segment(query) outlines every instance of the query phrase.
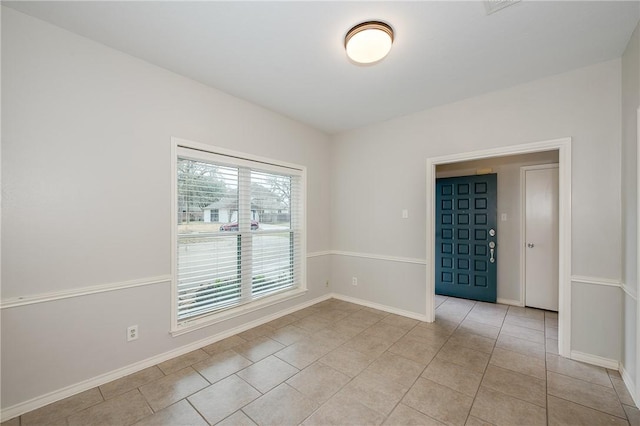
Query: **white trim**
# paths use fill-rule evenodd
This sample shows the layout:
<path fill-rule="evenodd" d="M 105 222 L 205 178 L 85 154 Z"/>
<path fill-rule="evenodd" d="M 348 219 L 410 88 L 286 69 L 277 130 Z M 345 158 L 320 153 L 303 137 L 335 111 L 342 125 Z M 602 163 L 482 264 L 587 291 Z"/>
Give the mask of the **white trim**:
<path fill-rule="evenodd" d="M 635 301 L 637 301 L 637 296 L 629 287 L 624 284 L 622 284 L 621 287 L 624 293 Z"/>
<path fill-rule="evenodd" d="M 408 263 L 415 264 L 426 265 L 426 260 L 423 259 L 413 258 L 398 257 L 383 255 L 379 255 L 367 253 L 350 252 L 342 251 L 331 251 L 331 254 L 351 257 L 355 257 L 371 259 L 403 263 Z"/>
<path fill-rule="evenodd" d="M 640 407 L 640 400 L 637 393 L 635 392 L 633 380 L 630 374 L 629 374 L 621 363 L 620 366 L 619 371 L 629 393 L 635 403 L 636 407 Z"/>
<path fill-rule="evenodd" d="M 308 259 L 311 258 L 325 256 L 331 255 L 333 253 L 329 250 L 325 250 L 325 251 L 312 252 L 308 252 L 306 256 Z"/>
<path fill-rule="evenodd" d="M 560 168 L 559 167 L 558 163 L 526 166 L 520 167 L 520 248 L 520 306 L 526 306 L 526 252 L 525 248 L 526 242 L 526 172 L 530 170 L 541 170 L 555 168 Z"/>
<path fill-rule="evenodd" d="M 497 303 L 501 304 L 510 305 L 514 306 L 523 307 L 524 305 L 521 301 L 515 300 L 506 299 L 502 298 L 497 298 Z"/>
<path fill-rule="evenodd" d="M 619 361 L 612 359 L 602 357 L 577 351 L 571 351 L 571 355 L 570 358 L 576 361 L 584 362 L 590 364 L 618 371 L 620 365 Z"/>
<path fill-rule="evenodd" d="M 330 296 L 336 299 L 364 306 L 406 317 L 414 319 L 425 322 L 427 321 L 427 317 L 423 314 L 419 314 L 414 312 L 407 311 L 393 307 L 379 304 L 361 299 L 351 297 L 335 293 L 330 294 Z"/>
<path fill-rule="evenodd" d="M 640 319 L 640 298 L 636 298 L 637 302 L 636 307 L 636 342 L 635 353 L 636 357 L 635 364 L 635 369 L 636 375 L 635 379 L 635 386 L 631 386 L 634 380 L 630 380 L 627 384 L 628 388 L 634 390 L 636 405 L 640 407 Z M 636 208 L 636 212 L 640 211 L 640 123 L 640 107 L 637 111 L 636 124 L 637 133 L 636 138 L 636 162 L 635 166 L 636 170 L 637 185 Z M 636 238 L 636 294 L 640 281 L 640 225 L 636 214 L 636 229 L 637 233 Z"/>
<path fill-rule="evenodd" d="M 622 283 L 618 280 L 616 280 L 605 278 L 584 276 L 572 275 L 570 280 L 573 282 L 586 284 L 590 284 L 604 286 L 618 287 L 622 288 Z"/>
<path fill-rule="evenodd" d="M 283 316 L 331 298 L 330 293 L 308 301 L 295 306 L 227 330 L 206 338 L 163 353 L 89 379 L 3 409 L 0 415 L 0 421 L 5 421 L 52 403 L 131 374 L 192 351 L 211 344 L 223 339 L 263 324 Z"/>
<path fill-rule="evenodd" d="M 121 290 L 144 286 L 166 283 L 170 283 L 172 278 L 169 274 L 160 276 L 140 279 L 79 288 L 17 297 L 8 298 L 0 300 L 0 309 L 5 309 L 10 308 L 71 298 L 106 292 Z"/>
<path fill-rule="evenodd" d="M 504 147 L 500 147 L 479 151 L 427 158 L 426 167 L 426 256 L 428 260 L 426 270 L 426 316 L 430 322 L 435 320 L 434 273 L 435 268 L 433 252 L 435 241 L 435 181 L 437 165 L 455 163 L 470 160 L 555 150 L 559 151 L 559 313 L 558 317 L 559 335 L 559 354 L 566 357 L 570 356 L 571 340 L 571 190 L 571 137 L 547 141 L 528 143 Z"/>

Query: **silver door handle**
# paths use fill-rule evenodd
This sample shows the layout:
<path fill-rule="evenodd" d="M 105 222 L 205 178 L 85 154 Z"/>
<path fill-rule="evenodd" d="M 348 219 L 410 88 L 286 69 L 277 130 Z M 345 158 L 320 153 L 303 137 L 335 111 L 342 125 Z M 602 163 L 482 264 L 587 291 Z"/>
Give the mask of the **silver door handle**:
<path fill-rule="evenodd" d="M 534 244 L 532 243 L 527 243 L 527 247 L 530 248 L 534 248 Z"/>
<path fill-rule="evenodd" d="M 490 263 L 494 263 L 495 261 L 494 255 L 495 249 L 491 248 L 490 251 Z"/>

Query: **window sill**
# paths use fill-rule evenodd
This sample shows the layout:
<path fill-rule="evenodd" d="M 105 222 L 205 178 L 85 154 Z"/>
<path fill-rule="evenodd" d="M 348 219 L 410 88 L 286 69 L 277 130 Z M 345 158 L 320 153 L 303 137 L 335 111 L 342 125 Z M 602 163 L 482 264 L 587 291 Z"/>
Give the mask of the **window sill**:
<path fill-rule="evenodd" d="M 308 289 L 295 289 L 258 300 L 254 302 L 243 305 L 215 314 L 185 322 L 179 325 L 172 327 L 170 334 L 175 337 L 222 322 L 232 319 L 263 308 L 295 298 L 304 295 Z"/>

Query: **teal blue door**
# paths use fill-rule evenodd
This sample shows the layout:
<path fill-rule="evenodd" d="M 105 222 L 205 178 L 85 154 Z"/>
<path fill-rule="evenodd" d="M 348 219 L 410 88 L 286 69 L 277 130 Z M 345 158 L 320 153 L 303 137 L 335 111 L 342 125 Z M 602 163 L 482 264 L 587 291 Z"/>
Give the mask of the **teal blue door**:
<path fill-rule="evenodd" d="M 487 174 L 483 175 L 436 179 L 436 241 L 435 254 L 436 294 L 496 303 L 497 283 L 496 275 L 497 255 L 497 174 Z"/>

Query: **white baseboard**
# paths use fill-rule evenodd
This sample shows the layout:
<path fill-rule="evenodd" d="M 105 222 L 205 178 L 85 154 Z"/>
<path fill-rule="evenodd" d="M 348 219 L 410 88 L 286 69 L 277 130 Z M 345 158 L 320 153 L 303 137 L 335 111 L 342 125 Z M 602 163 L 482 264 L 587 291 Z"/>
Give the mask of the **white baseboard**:
<path fill-rule="evenodd" d="M 640 407 L 640 401 L 635 391 L 635 385 L 633 380 L 629 373 L 626 370 L 623 365 L 620 365 L 620 370 L 619 368 L 620 373 L 628 391 L 632 398 L 635 403 L 636 407 Z"/>
<path fill-rule="evenodd" d="M 331 296 L 336 299 L 345 301 L 368 307 L 391 313 L 410 318 L 425 322 L 427 322 L 427 318 L 426 315 L 400 309 L 384 305 L 379 304 L 361 299 L 351 297 L 336 293 L 332 293 Z"/>
<path fill-rule="evenodd" d="M 587 363 L 598 366 L 619 371 L 620 364 L 618 360 L 611 359 L 598 356 L 577 351 L 571 351 L 570 357 L 574 360 Z"/>
<path fill-rule="evenodd" d="M 512 299 L 497 298 L 497 303 L 500 304 L 510 305 L 514 306 L 523 307 L 524 305 L 521 301 L 511 300 Z"/>
<path fill-rule="evenodd" d="M 126 366 L 40 396 L 4 409 L 0 413 L 0 422 L 5 421 L 63 399 L 104 384 L 184 354 L 211 344 L 254 327 L 258 326 L 283 316 L 331 298 L 333 294 L 327 294 L 264 317 L 189 344 Z"/>

